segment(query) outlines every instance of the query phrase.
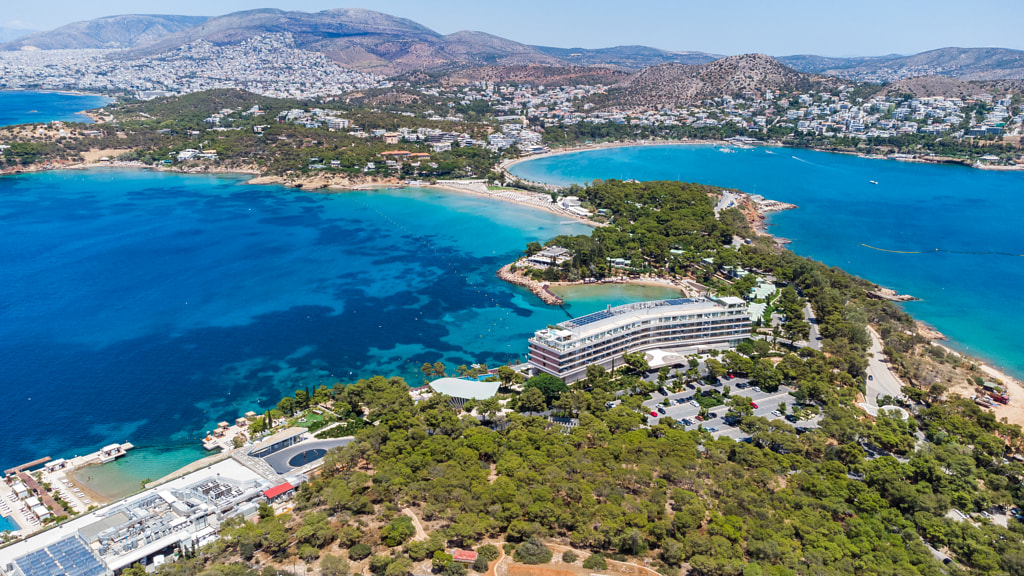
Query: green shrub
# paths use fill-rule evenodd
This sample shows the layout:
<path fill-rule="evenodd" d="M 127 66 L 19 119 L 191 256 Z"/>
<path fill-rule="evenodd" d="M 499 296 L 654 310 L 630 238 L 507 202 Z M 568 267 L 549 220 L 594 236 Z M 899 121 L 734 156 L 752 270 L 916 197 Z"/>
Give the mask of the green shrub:
<path fill-rule="evenodd" d="M 551 561 L 553 555 L 550 549 L 545 546 L 543 542 L 537 536 L 532 536 L 515 551 L 514 557 L 515 561 L 525 564 L 537 565 L 538 564 L 545 564 Z"/>
<path fill-rule="evenodd" d="M 356 561 L 364 559 L 370 556 L 372 549 L 367 545 L 363 543 L 358 543 L 349 548 L 349 558 Z"/>
<path fill-rule="evenodd" d="M 383 543 L 389 547 L 395 547 L 401 545 L 412 537 L 416 533 L 411 517 L 404 515 L 396 517 L 387 525 L 381 530 L 381 538 Z"/>
<path fill-rule="evenodd" d="M 498 559 L 500 555 L 497 547 L 491 544 L 487 544 L 479 547 L 476 550 L 478 557 L 483 558 L 485 561 L 490 562 Z"/>
<path fill-rule="evenodd" d="M 383 576 L 388 567 L 393 560 L 387 556 L 373 556 L 369 563 L 369 568 L 372 573 L 378 576 Z"/>
<path fill-rule="evenodd" d="M 570 564 L 574 563 L 578 559 L 578 555 L 572 550 L 566 550 L 562 555 L 562 561 L 565 563 Z"/>
<path fill-rule="evenodd" d="M 583 565 L 584 569 L 599 570 L 607 570 L 607 563 L 604 557 L 600 554 L 593 554 L 584 560 Z"/>

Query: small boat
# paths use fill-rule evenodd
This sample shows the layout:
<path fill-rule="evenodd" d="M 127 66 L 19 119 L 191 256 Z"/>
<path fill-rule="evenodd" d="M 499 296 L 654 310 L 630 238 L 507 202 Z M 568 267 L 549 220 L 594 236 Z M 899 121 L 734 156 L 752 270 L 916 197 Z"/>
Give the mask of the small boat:
<path fill-rule="evenodd" d="M 874 180 L 870 180 L 870 183 L 877 186 L 878 182 Z"/>

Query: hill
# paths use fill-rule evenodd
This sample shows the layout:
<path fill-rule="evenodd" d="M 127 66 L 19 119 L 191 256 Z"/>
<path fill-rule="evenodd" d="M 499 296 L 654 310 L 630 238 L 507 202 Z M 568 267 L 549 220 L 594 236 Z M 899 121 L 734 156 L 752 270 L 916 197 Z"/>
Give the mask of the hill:
<path fill-rule="evenodd" d="M 706 63 L 721 58 L 721 55 L 714 55 L 701 52 L 673 52 L 650 47 L 633 45 L 599 49 L 561 48 L 541 46 L 533 47 L 543 53 L 574 65 L 583 66 L 618 67 L 630 69 L 639 69 L 669 63 L 685 64 L 689 65 Z"/>
<path fill-rule="evenodd" d="M 525 83 L 549 85 L 570 85 L 591 84 L 614 85 L 629 78 L 630 72 L 618 69 L 598 67 L 576 66 L 506 65 L 468 68 L 451 72 L 440 78 L 441 82 L 445 84 L 461 85 L 479 81 Z"/>
<path fill-rule="evenodd" d="M 33 33 L 1 46 L 0 50 L 17 50 L 29 48 L 44 50 L 73 49 L 97 49 L 101 48 L 128 49 L 150 44 L 164 37 L 195 26 L 207 21 L 207 17 L 164 15 L 120 15 L 73 23 L 50 31 Z"/>
<path fill-rule="evenodd" d="M 826 58 L 814 56 L 794 56 L 782 58 L 783 62 L 799 70 L 837 76 L 858 81 L 891 82 L 913 77 L 926 76 L 942 76 L 968 80 L 1024 79 L 1024 51 L 1001 48 L 967 48 L 947 47 L 908 56 L 885 56 L 873 58 Z"/>
<path fill-rule="evenodd" d="M 890 54 L 890 55 L 871 57 L 831 57 L 815 55 L 793 55 L 776 57 L 779 61 L 785 65 L 802 72 L 821 74 L 831 71 L 862 67 L 879 66 L 887 62 L 906 57 L 900 54 Z"/>
<path fill-rule="evenodd" d="M 267 33 L 290 33 L 293 37 L 297 48 L 323 53 L 342 65 L 358 70 L 392 74 L 415 70 L 432 70 L 471 65 L 514 64 L 558 64 L 557 60 L 525 45 L 481 32 L 459 32 L 445 36 L 410 20 L 369 10 L 349 8 L 310 13 L 269 9 L 238 12 L 211 19 L 196 27 L 180 31 L 146 47 L 130 52 L 129 57 L 157 55 L 199 40 L 207 41 L 217 45 L 232 44 Z"/>
<path fill-rule="evenodd" d="M 0 42 L 9 42 L 36 32 L 35 30 L 24 29 L 16 28 L 0 27 Z"/>
<path fill-rule="evenodd" d="M 642 70 L 618 85 L 614 94 L 610 94 L 608 104 L 622 106 L 641 106 L 645 107 L 681 104 L 689 104 L 716 97 L 738 95 L 748 91 L 763 93 L 768 90 L 800 91 L 834 89 L 846 83 L 838 79 L 799 72 L 783 65 L 773 58 L 762 54 L 748 54 L 728 57 L 705 64 L 691 65 L 666 64 Z"/>
<path fill-rule="evenodd" d="M 1024 88 L 1024 81 L 1018 80 L 968 81 L 941 76 L 925 76 L 902 79 L 883 86 L 877 92 L 884 95 L 897 94 L 907 94 L 917 97 L 927 97 L 936 96 L 962 98 L 970 97 L 985 92 L 995 95 L 1000 95 L 1013 92 L 1018 93 Z"/>

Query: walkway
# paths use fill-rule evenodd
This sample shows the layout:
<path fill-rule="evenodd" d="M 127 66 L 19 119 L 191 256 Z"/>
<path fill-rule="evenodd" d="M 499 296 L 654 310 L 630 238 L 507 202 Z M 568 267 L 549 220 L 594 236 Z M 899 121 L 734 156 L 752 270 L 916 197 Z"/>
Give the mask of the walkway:
<path fill-rule="evenodd" d="M 902 395 L 903 383 L 894 375 L 884 357 L 882 344 L 879 336 L 872 327 L 867 327 L 868 332 L 871 339 L 871 346 L 869 347 L 865 401 L 862 407 L 873 416 L 877 415 L 879 399 L 885 396 L 896 398 Z M 899 408 L 904 419 L 910 416 L 904 410 Z"/>
<path fill-rule="evenodd" d="M 803 308 L 804 320 L 810 325 L 809 340 L 808 344 L 812 349 L 821 351 L 822 347 L 822 338 L 820 334 L 818 321 L 814 314 L 811 304 L 808 301 Z"/>

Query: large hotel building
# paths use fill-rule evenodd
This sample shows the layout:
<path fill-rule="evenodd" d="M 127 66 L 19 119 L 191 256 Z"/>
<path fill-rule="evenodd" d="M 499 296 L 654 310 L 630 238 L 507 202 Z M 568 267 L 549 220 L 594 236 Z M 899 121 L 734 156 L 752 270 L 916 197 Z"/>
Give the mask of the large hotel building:
<path fill-rule="evenodd" d="M 572 383 L 585 377 L 588 366 L 596 363 L 610 369 L 621 365 L 622 354 L 660 348 L 682 348 L 736 344 L 750 336 L 751 323 L 745 301 L 735 297 L 683 298 L 635 303 L 612 308 L 563 322 L 536 332 L 530 340 L 530 365 Z"/>

